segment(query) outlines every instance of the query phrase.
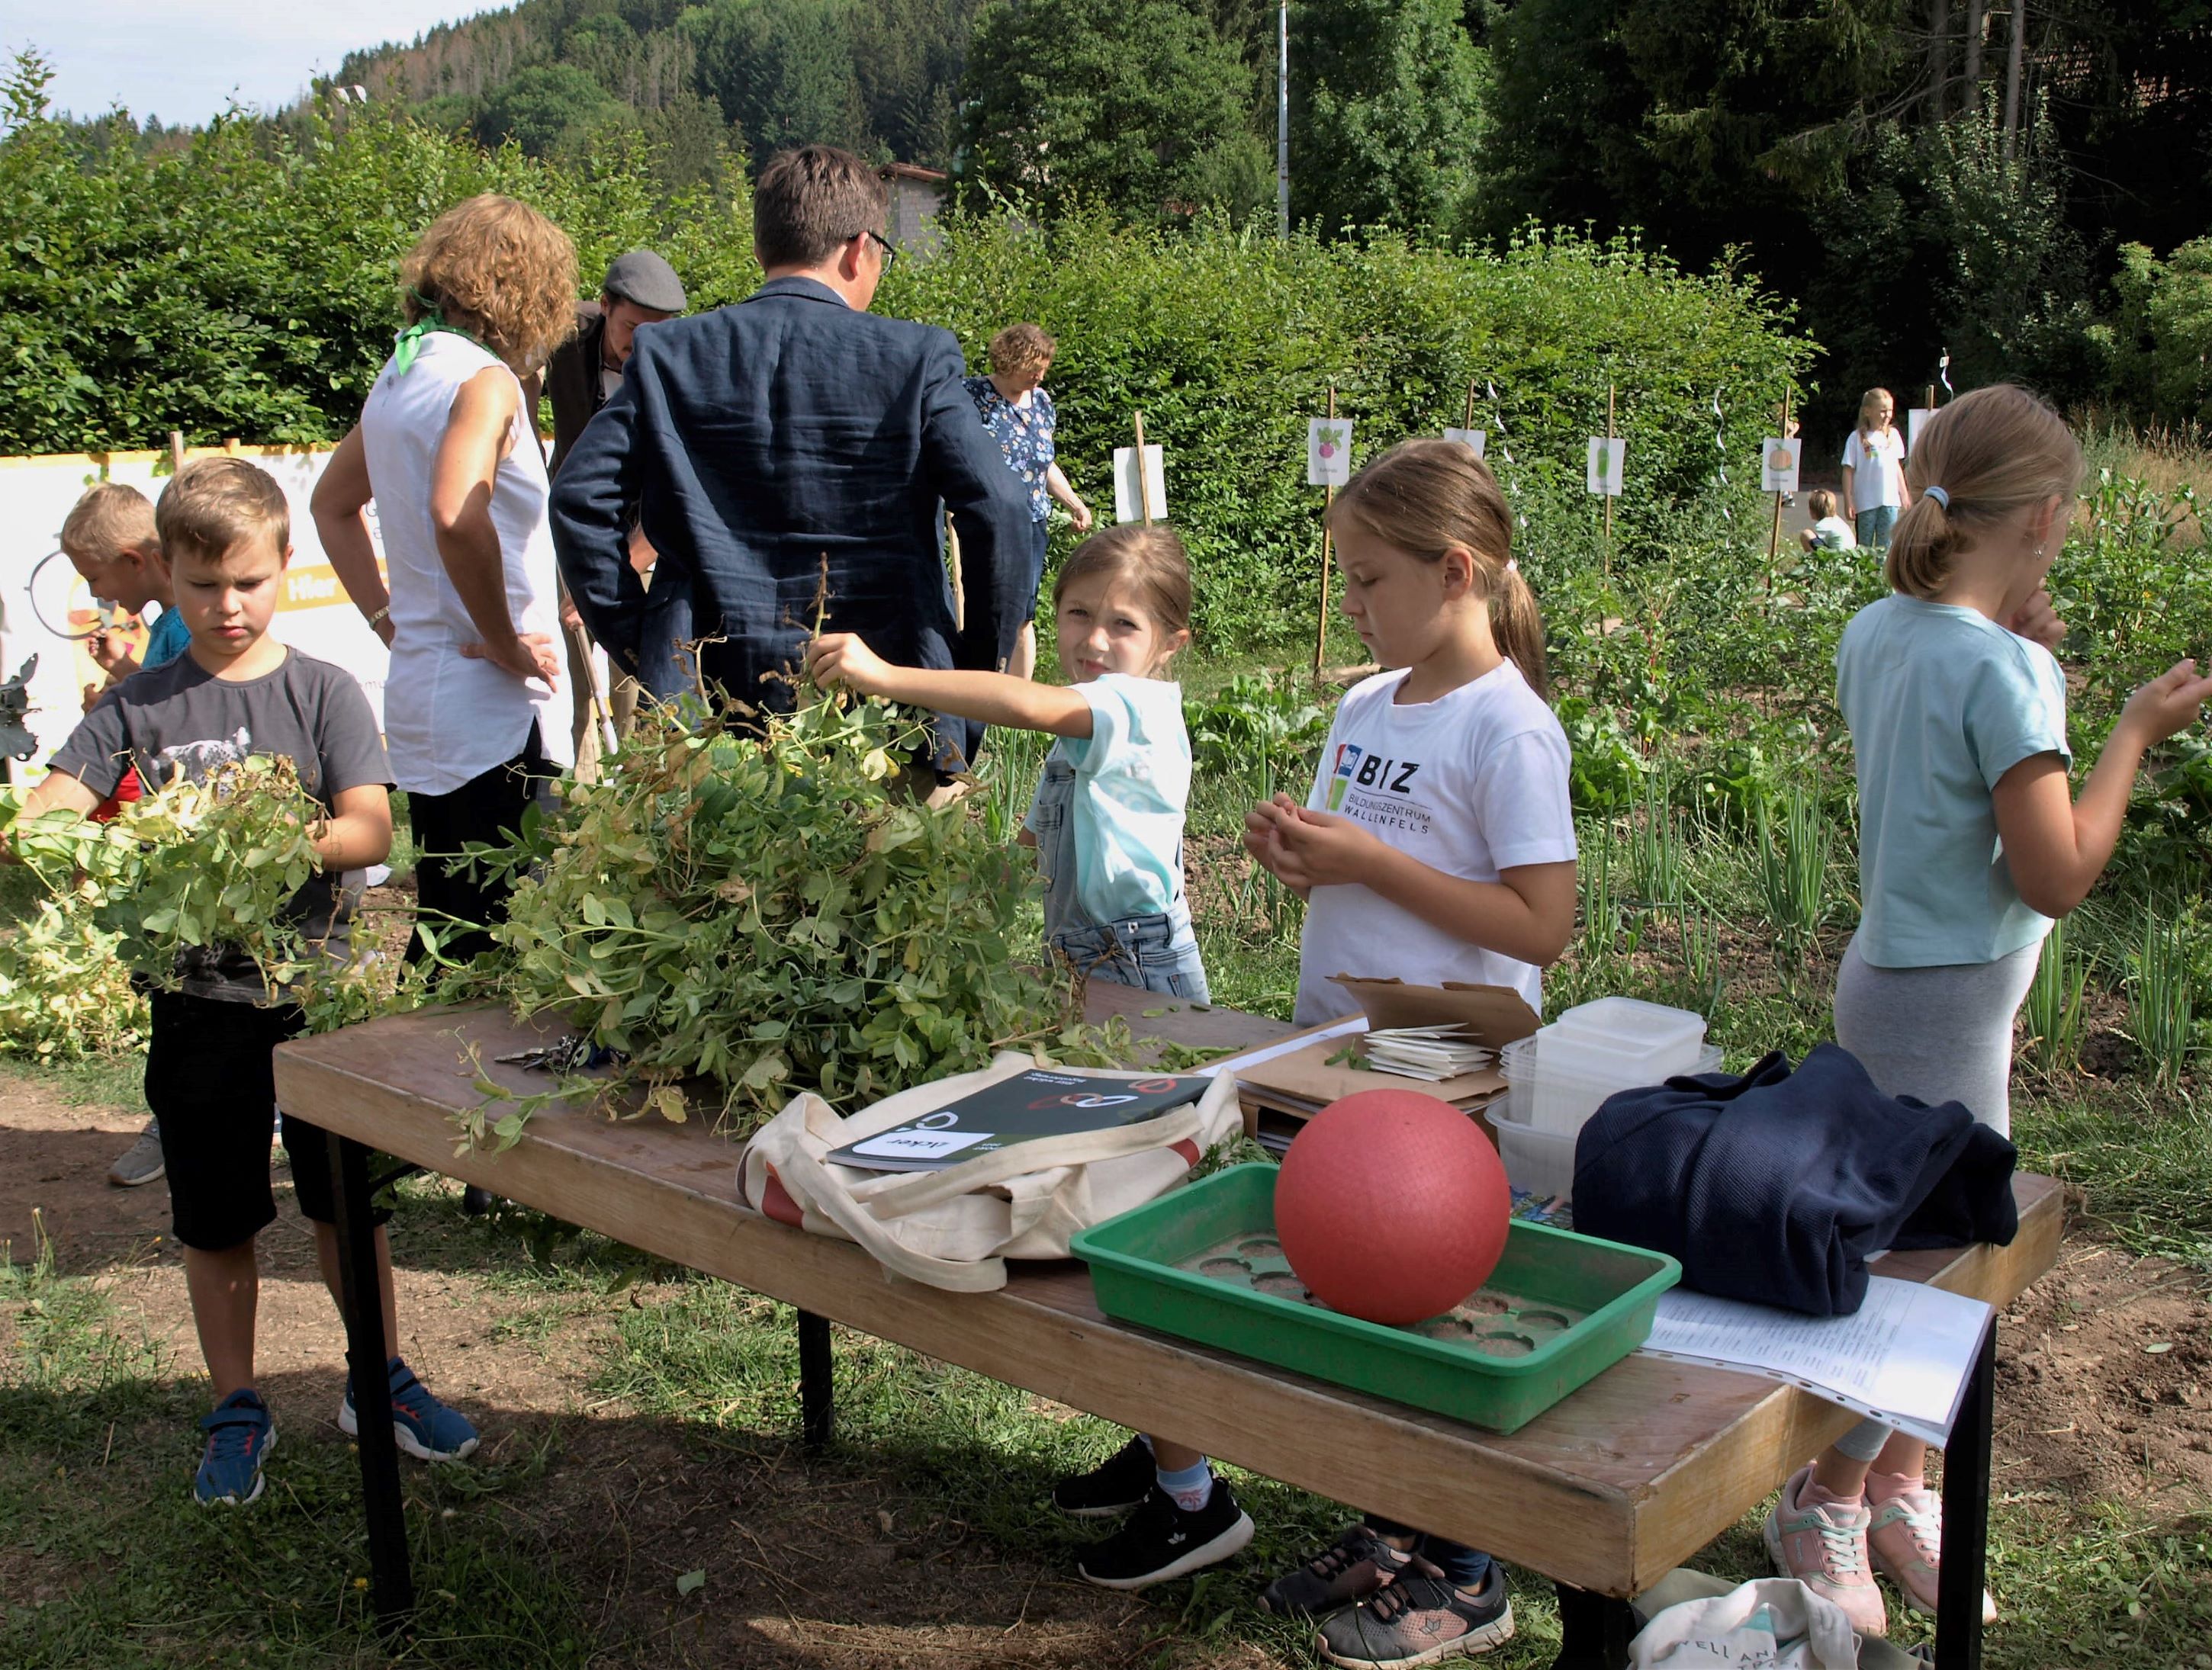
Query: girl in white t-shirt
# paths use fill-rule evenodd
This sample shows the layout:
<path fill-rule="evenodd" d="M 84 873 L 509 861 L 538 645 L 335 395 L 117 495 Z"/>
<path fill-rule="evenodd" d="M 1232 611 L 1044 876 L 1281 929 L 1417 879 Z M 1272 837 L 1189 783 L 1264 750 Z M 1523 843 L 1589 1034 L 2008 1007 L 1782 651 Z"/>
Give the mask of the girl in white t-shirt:
<path fill-rule="evenodd" d="M 1036 850 L 1046 884 L 1045 934 L 1051 950 L 1088 975 L 1203 1003 L 1210 996 L 1183 885 L 1182 836 L 1193 766 L 1178 686 L 1168 674 L 1171 658 L 1188 642 L 1193 587 L 1185 550 L 1170 528 L 1131 524 L 1091 537 L 1070 555 L 1054 588 L 1059 656 L 1073 683 L 1061 688 L 996 672 L 910 668 L 886 665 L 854 634 L 826 634 L 808 646 L 807 671 L 812 678 L 967 720 L 1048 733 L 1059 738 L 1047 759 L 1019 840 Z"/>
<path fill-rule="evenodd" d="M 1904 479 L 1905 442 L 1893 426 L 1894 402 L 1889 390 L 1869 388 L 1863 397 L 1858 423 L 1845 445 L 1841 459 L 1844 516 L 1854 520 L 1858 545 L 1886 550 L 1894 524 L 1912 499 Z"/>
<path fill-rule="evenodd" d="M 1421 439 L 1401 443 L 1356 474 L 1329 513 L 1346 582 L 1344 609 L 1386 672 L 1353 689 L 1340 707 L 1306 805 L 1281 795 L 1248 815 L 1246 845 L 1258 861 L 1308 900 L 1296 1018 L 1306 1025 L 1354 1008 L 1331 974 L 1507 984 L 1540 1006 L 1540 973 L 1568 944 L 1577 897 L 1566 737 L 1546 703 L 1541 624 L 1534 599 L 1510 555 L 1510 516 L 1488 467 L 1457 442 Z M 1514 1632 L 1504 1571 L 1485 1553 L 1369 1514 L 1267 1589 L 1261 1602 L 1273 1613 L 1317 1618 L 1324 1656 L 1340 1666 L 1389 1663 L 1490 1649 Z M 1249 1541 L 1249 1524 L 1199 1451 L 1140 1436 L 1091 1473 L 1060 1482 L 1054 1503 L 1081 1516 L 1135 1510 L 1121 1531 L 1084 1555 L 1082 1574 L 1108 1586 L 1136 1589 L 1226 1558 Z"/>

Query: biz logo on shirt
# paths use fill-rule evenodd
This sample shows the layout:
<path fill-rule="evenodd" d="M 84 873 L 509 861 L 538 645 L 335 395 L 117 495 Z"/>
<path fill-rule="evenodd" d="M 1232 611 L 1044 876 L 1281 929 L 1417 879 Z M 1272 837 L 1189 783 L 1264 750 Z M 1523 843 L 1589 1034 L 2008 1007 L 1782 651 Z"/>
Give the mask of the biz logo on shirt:
<path fill-rule="evenodd" d="M 1328 809 L 1333 811 L 1340 810 L 1344 795 L 1365 751 L 1355 744 L 1343 744 L 1337 747 L 1332 782 L 1328 798 Z"/>

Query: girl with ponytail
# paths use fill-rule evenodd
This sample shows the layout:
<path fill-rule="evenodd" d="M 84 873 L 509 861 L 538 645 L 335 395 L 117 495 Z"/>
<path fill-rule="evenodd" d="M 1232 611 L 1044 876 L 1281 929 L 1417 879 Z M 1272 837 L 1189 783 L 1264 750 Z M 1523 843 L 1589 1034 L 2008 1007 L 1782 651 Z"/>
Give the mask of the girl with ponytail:
<path fill-rule="evenodd" d="M 2013 1027 L 2052 921 L 2081 902 L 2107 864 L 2145 751 L 2194 722 L 2212 687 L 2186 659 L 2132 695 L 2076 800 L 2069 790 L 2064 677 L 2032 616 L 2064 534 L 2083 465 L 2079 446 L 2055 410 L 2026 390 L 2004 384 L 1972 392 L 1942 410 L 1919 435 L 1908 465 L 1911 496 L 1886 555 L 1892 595 L 1865 608 L 1848 624 L 1837 654 L 1839 704 L 1853 738 L 1859 803 L 1862 920 L 1838 974 L 1835 1034 L 1885 1095 L 1961 1103 L 1981 1122 L 2007 1134 Z M 1868 1421 L 1791 1479 L 1765 1526 L 1777 1567 L 1844 1608 L 1861 1633 L 1883 1634 L 1887 1614 L 1873 1572 L 1889 1576 L 1914 1611 L 1936 1611 L 1942 1502 L 1924 1483 L 1924 1445 Z"/>

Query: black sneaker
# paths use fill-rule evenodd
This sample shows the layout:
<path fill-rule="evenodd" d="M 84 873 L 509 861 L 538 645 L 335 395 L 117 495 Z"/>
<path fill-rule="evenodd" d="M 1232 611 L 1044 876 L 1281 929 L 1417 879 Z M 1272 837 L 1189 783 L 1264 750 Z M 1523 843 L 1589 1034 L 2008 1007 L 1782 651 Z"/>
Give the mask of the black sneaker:
<path fill-rule="evenodd" d="M 1109 1517 L 1127 1512 L 1140 1504 L 1156 1481 L 1158 1468 L 1155 1455 L 1141 1436 L 1133 1436 L 1103 1464 L 1088 1473 L 1063 1479 L 1053 1488 L 1052 1504 L 1064 1514 L 1080 1518 Z"/>
<path fill-rule="evenodd" d="M 1246 1548 L 1254 1535 L 1254 1523 L 1237 1503 L 1227 1480 L 1216 1477 L 1206 1504 L 1196 1511 L 1185 1511 L 1155 1481 L 1129 1521 L 1115 1534 L 1086 1551 L 1079 1564 L 1079 1575 L 1094 1584 L 1119 1590 L 1138 1590 L 1221 1562 Z"/>
<path fill-rule="evenodd" d="M 1439 1568 L 1425 1560 L 1416 1560 L 1412 1570 L 1398 1576 L 1367 1600 L 1336 1613 L 1322 1624 L 1316 1643 L 1324 1660 L 1355 1670 L 1394 1670 L 1491 1651 L 1511 1638 L 1515 1630 L 1504 1571 L 1494 1560 L 1481 1588 L 1472 1594 L 1449 1582 Z"/>
<path fill-rule="evenodd" d="M 1328 1546 L 1299 1568 L 1271 1583 L 1259 1599 L 1261 1609 L 1279 1617 L 1302 1616 L 1319 1618 L 1375 1594 L 1412 1565 L 1413 1553 L 1395 1548 L 1363 1522 L 1349 1526 Z"/>

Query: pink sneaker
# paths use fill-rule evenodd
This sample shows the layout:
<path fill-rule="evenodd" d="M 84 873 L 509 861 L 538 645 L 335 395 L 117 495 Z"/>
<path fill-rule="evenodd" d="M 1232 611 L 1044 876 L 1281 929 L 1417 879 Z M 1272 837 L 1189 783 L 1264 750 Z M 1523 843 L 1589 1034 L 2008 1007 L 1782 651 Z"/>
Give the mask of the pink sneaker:
<path fill-rule="evenodd" d="M 1942 1526 L 1941 1496 L 1923 1485 L 1900 1490 L 1878 1502 L 1869 1501 L 1870 1521 L 1867 1539 L 1875 1569 L 1894 1582 L 1911 1609 L 1930 1617 L 1937 1612 Z M 1983 1623 L 1994 1624 L 1997 1615 L 1992 1598 L 1984 1591 Z"/>
<path fill-rule="evenodd" d="M 1855 1631 L 1866 1637 L 1886 1637 L 1887 1625 L 1886 1606 L 1869 1566 L 1868 1527 L 1871 1515 L 1864 1504 L 1803 1505 L 1800 1498 L 1810 1482 L 1812 1470 L 1809 1465 L 1791 1478 L 1764 1526 L 1765 1541 L 1778 1573 L 1800 1581 L 1844 1611 Z"/>

